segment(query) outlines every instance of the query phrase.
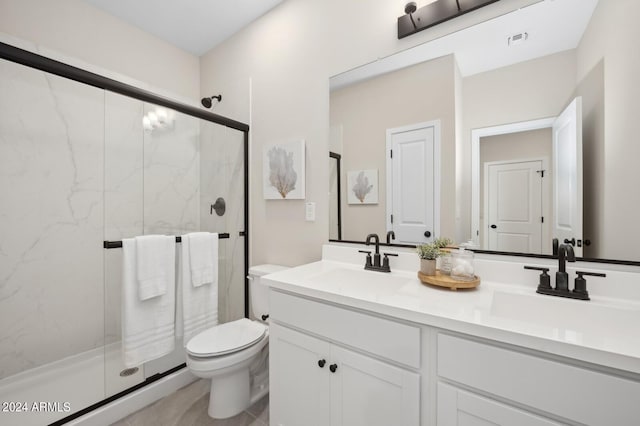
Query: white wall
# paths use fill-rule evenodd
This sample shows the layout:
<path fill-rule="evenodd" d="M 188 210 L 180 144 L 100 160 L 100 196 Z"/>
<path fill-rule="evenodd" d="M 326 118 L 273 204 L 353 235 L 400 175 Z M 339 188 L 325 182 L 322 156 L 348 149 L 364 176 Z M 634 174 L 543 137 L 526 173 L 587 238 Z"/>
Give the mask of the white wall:
<path fill-rule="evenodd" d="M 405 1 L 393 0 L 347 1 L 287 0 L 247 28 L 202 57 L 201 80 L 202 93 L 224 92 L 227 96 L 217 112 L 242 121 L 251 121 L 251 264 L 267 262 L 294 265 L 319 259 L 321 254 L 321 244 L 328 239 L 328 203 L 329 77 L 336 74 L 421 43 L 451 31 L 535 2 L 531 0 L 514 0 L 495 3 L 485 8 L 402 40 L 397 39 L 396 20 L 403 12 Z M 266 145 L 303 137 L 307 144 L 307 201 L 317 202 L 317 221 L 304 222 L 304 201 L 265 201 L 262 197 L 262 148 Z"/>
<path fill-rule="evenodd" d="M 640 192 L 633 187 L 640 181 L 640 174 L 636 165 L 640 154 L 640 146 L 637 142 L 637 123 L 640 116 L 640 86 L 637 79 L 640 74 L 640 57 L 637 42 L 640 38 L 640 26 L 636 23 L 640 12 L 640 3 L 636 0 L 600 0 L 585 34 L 577 50 L 577 60 L 578 82 L 582 80 L 604 61 L 604 147 L 603 158 L 605 174 L 601 183 L 603 194 L 601 227 L 594 237 L 599 253 L 603 253 L 610 259 L 638 259 L 637 242 L 640 238 L 640 229 L 637 225 L 637 218 L 640 207 Z"/>
<path fill-rule="evenodd" d="M 390 73 L 331 92 L 330 100 L 330 119 L 332 127 L 341 126 L 343 139 L 342 176 L 342 205 L 343 239 L 361 241 L 370 233 L 374 232 L 381 236 L 386 234 L 386 184 L 387 180 L 386 169 L 386 133 L 388 129 L 436 120 L 441 120 L 441 153 L 442 174 L 441 194 L 451 194 L 455 189 L 455 137 L 454 96 L 454 71 L 456 67 L 452 54 Z M 369 205 L 348 205 L 347 172 L 364 169 L 378 169 L 378 203 Z M 442 196 L 440 213 L 441 221 L 440 231 L 436 236 L 454 237 L 453 213 L 455 206 L 455 198 Z"/>
<path fill-rule="evenodd" d="M 0 32 L 36 45 L 37 49 L 51 50 L 106 70 L 127 76 L 156 88 L 163 94 L 197 101 L 200 95 L 200 63 L 199 58 L 153 36 L 80 0 L 1 0 L 0 5 Z"/>
<path fill-rule="evenodd" d="M 576 54 L 574 49 L 468 77 L 463 79 L 463 116 L 462 149 L 458 151 L 461 164 L 461 185 L 462 195 L 458 207 L 461 213 L 460 228 L 465 240 L 470 238 L 471 192 L 471 131 L 475 129 L 557 116 L 570 102 L 576 86 Z"/>

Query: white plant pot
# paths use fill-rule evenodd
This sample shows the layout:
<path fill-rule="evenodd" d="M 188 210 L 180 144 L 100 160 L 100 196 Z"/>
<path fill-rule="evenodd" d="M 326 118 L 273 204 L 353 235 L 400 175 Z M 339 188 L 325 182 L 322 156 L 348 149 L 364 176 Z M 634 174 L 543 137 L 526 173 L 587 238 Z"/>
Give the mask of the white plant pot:
<path fill-rule="evenodd" d="M 420 259 L 420 272 L 425 275 L 430 276 L 435 276 L 436 274 L 436 259 Z"/>

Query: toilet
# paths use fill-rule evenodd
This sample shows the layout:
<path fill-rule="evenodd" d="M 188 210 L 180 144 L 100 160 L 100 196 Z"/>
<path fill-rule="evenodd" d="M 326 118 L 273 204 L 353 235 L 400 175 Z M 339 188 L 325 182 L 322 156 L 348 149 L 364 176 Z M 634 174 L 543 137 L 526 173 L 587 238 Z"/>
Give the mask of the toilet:
<path fill-rule="evenodd" d="M 261 280 L 262 276 L 289 268 L 283 266 L 266 264 L 249 268 L 249 295 L 255 320 L 245 318 L 214 326 L 199 333 L 189 340 L 186 346 L 187 366 L 194 375 L 201 378 L 211 379 L 211 387 L 208 413 L 212 418 L 223 419 L 239 414 L 265 395 L 268 390 L 268 288 Z"/>

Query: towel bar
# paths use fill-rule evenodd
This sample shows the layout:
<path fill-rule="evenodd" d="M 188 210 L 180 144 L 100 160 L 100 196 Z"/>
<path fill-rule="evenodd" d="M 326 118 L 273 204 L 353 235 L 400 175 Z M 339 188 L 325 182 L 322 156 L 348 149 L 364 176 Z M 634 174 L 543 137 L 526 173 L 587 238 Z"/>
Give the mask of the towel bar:
<path fill-rule="evenodd" d="M 103 248 L 106 249 L 122 248 L 122 241 L 103 241 Z M 218 236 L 219 239 L 226 239 L 230 238 L 230 234 L 228 233 L 219 233 Z M 181 242 L 181 238 L 180 236 L 176 236 L 176 243 L 180 243 Z"/>

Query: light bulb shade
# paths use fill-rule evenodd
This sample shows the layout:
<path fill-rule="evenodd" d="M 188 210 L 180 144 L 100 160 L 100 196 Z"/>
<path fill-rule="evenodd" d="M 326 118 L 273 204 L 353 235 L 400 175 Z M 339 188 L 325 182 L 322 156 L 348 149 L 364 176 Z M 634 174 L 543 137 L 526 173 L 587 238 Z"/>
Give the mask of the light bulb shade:
<path fill-rule="evenodd" d="M 167 123 L 168 119 L 168 115 L 166 110 L 164 109 L 157 109 L 156 112 L 157 117 L 160 124 L 164 124 Z"/>
<path fill-rule="evenodd" d="M 155 112 L 152 111 L 148 113 L 147 116 L 153 128 L 157 127 L 159 123 L 159 121 L 158 117 Z"/>
<path fill-rule="evenodd" d="M 149 117 L 145 116 L 144 116 L 142 120 L 143 125 L 143 129 L 147 131 L 152 130 L 152 126 Z"/>

